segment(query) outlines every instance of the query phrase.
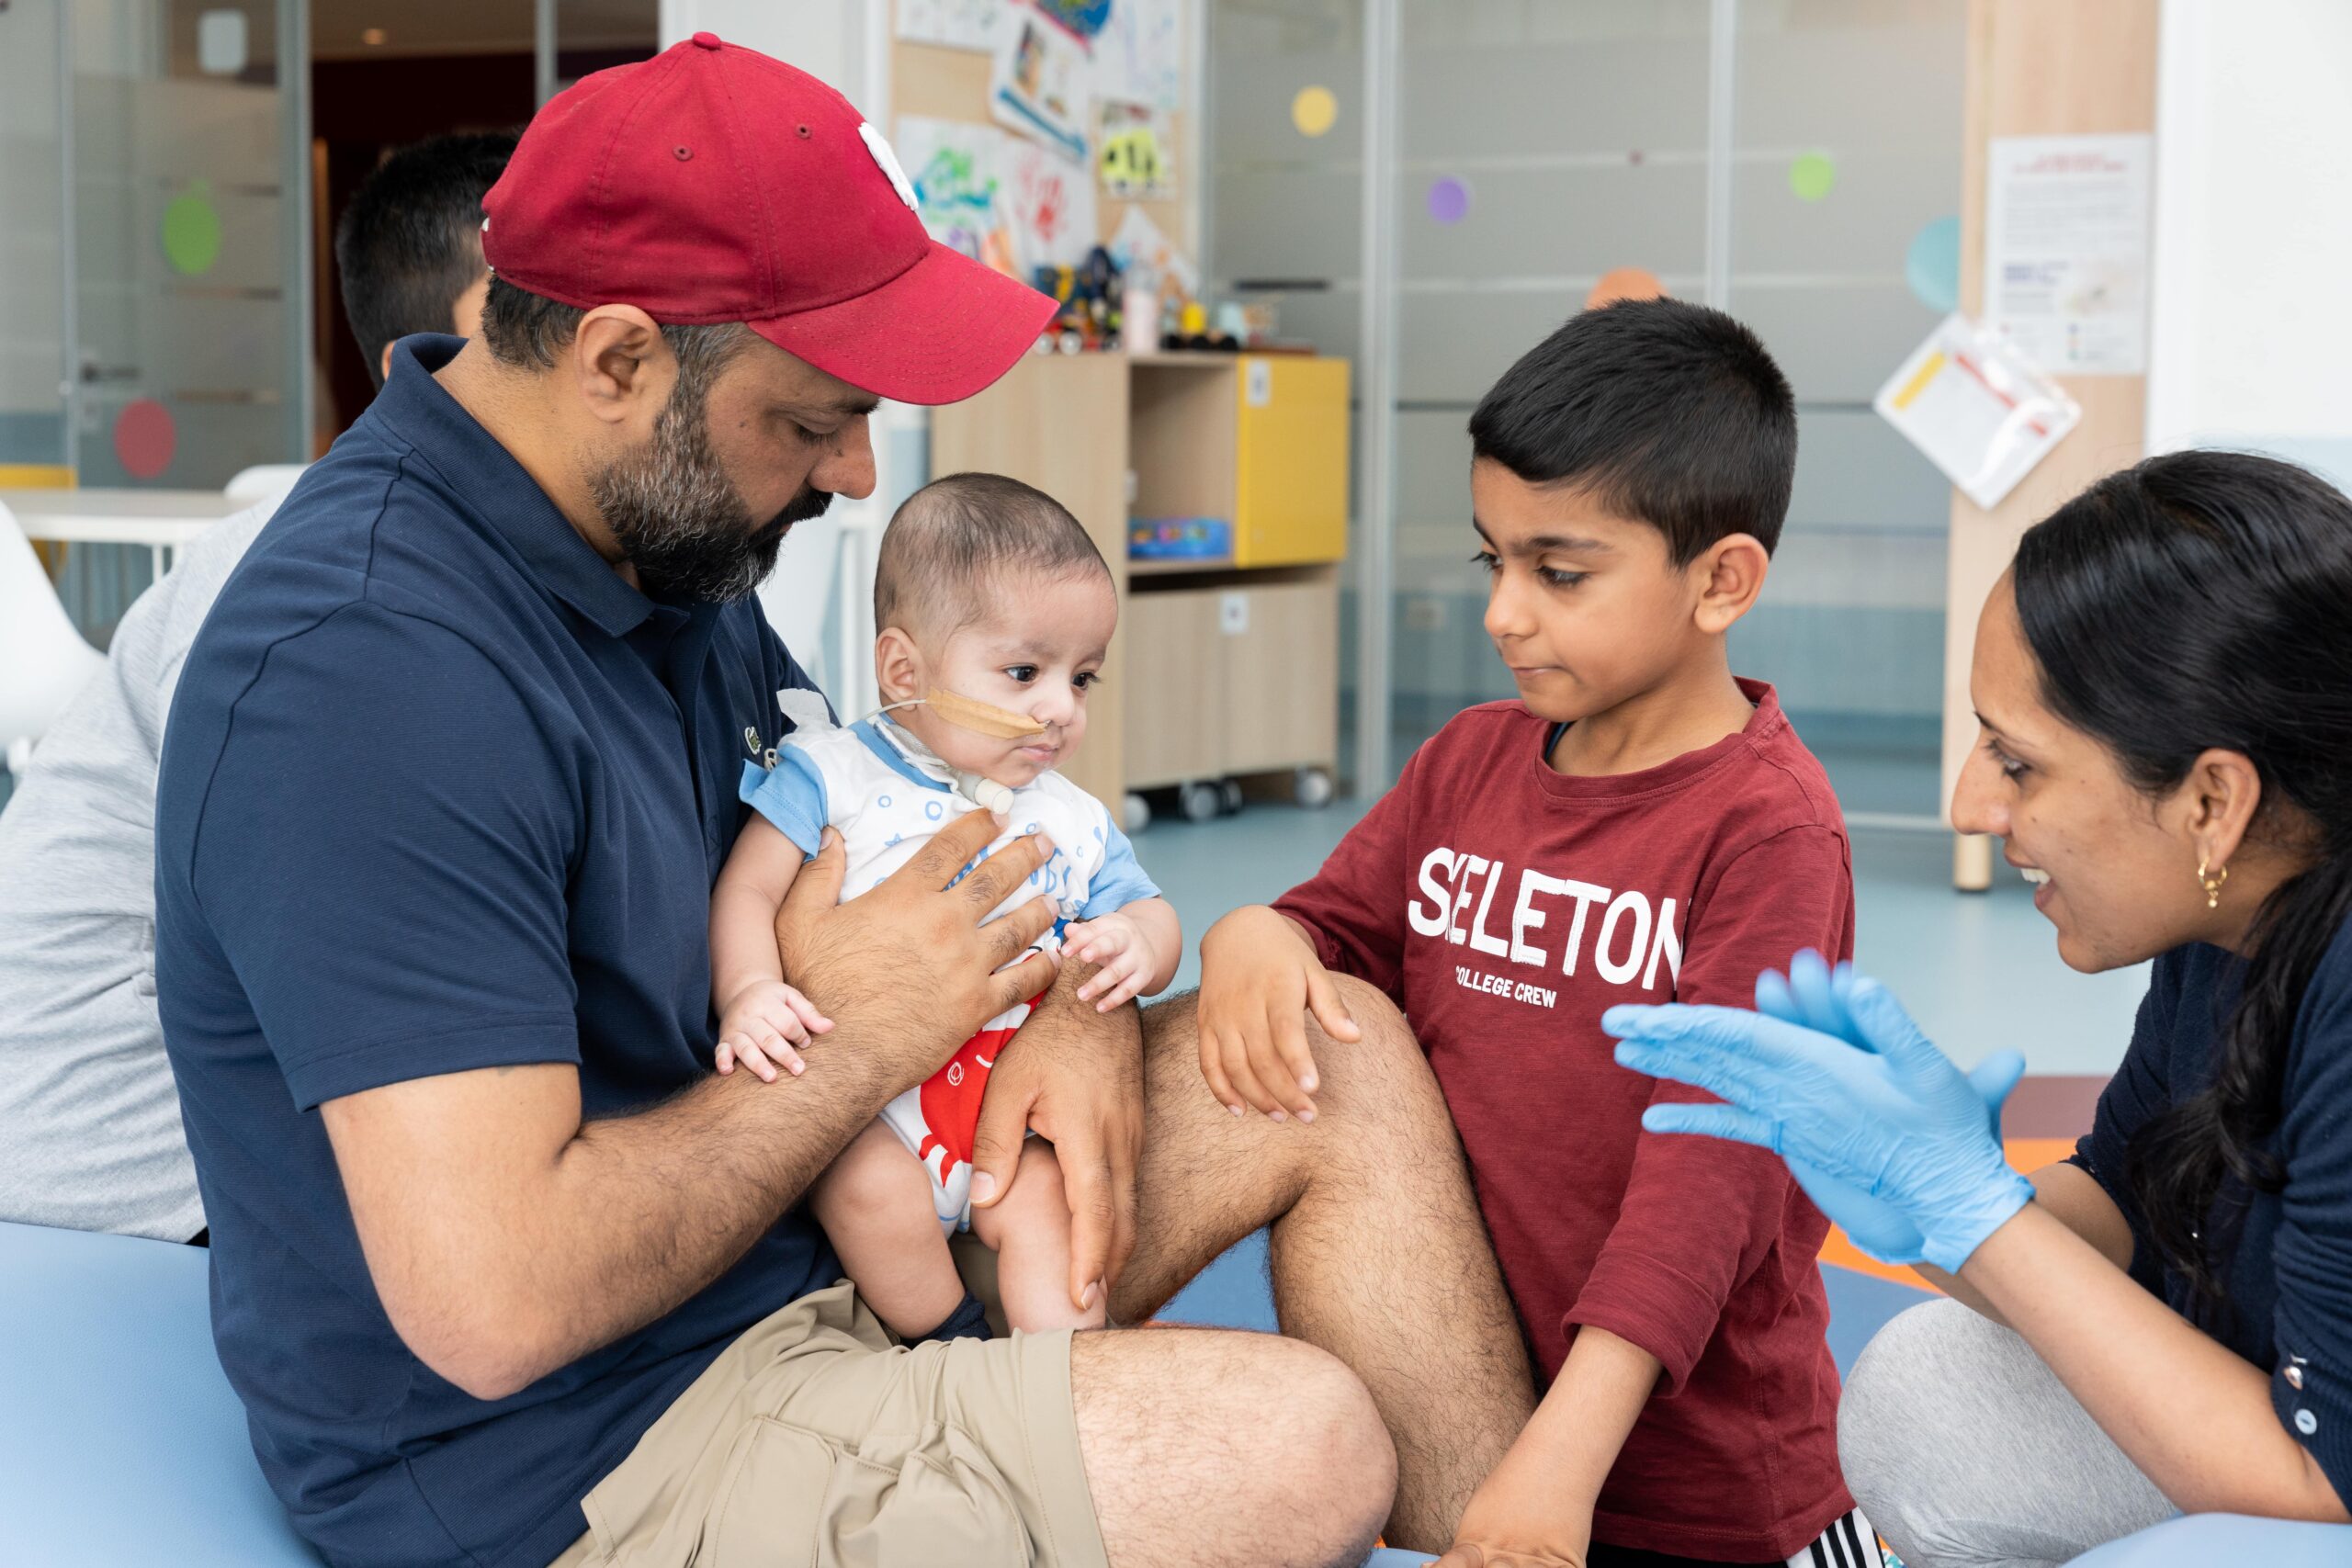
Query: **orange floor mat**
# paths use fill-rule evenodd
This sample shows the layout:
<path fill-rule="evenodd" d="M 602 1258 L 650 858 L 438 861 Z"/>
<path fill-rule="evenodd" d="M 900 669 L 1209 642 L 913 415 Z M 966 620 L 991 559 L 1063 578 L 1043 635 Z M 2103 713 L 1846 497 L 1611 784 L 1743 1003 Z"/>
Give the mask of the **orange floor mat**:
<path fill-rule="evenodd" d="M 1856 1247 L 1839 1228 L 1833 1226 L 1821 1253 L 1821 1261 L 1869 1275 L 1928 1290 L 1935 1289 L 1912 1268 L 1884 1264 L 1871 1258 Z M 2005 1152 L 2011 1167 L 2026 1174 L 2068 1157 L 2075 1149 L 2074 1138 L 2012 1138 L 2005 1141 Z"/>

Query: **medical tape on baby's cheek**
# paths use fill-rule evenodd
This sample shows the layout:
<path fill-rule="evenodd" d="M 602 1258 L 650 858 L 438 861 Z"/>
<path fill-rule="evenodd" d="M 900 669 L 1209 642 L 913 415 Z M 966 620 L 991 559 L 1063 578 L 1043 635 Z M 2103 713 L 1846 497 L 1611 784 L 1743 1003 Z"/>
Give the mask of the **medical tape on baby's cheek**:
<path fill-rule="evenodd" d="M 939 716 L 952 725 L 995 739 L 1012 739 L 1044 733 L 1047 726 L 1031 716 L 985 704 L 940 688 L 931 688 L 922 700 Z"/>

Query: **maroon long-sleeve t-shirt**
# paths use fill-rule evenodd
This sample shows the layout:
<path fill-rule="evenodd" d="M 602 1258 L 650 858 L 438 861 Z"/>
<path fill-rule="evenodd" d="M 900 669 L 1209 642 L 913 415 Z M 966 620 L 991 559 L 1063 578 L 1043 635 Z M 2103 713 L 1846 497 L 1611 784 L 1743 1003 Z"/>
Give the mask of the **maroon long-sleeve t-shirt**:
<path fill-rule="evenodd" d="M 1647 1134 L 1639 1123 L 1647 1104 L 1708 1095 L 1619 1067 L 1600 1016 L 1621 1001 L 1752 1005 L 1756 976 L 1806 947 L 1850 957 L 1854 918 L 1849 844 L 1836 796 L 1766 684 L 1740 682 L 1755 711 L 1743 732 L 1649 771 L 1607 777 L 1566 776 L 1547 765 L 1548 724 L 1514 701 L 1468 709 L 1430 739 L 1317 875 L 1276 902 L 1314 933 L 1325 965 L 1374 983 L 1399 1004 L 1427 1053 L 1464 1144 L 1498 1259 L 1547 1381 L 1556 1375 L 1579 1325 L 1603 1328 L 1657 1356 L 1665 1373 L 1600 1492 L 1594 1540 L 1684 1556 L 1758 1562 L 1789 1556 L 1853 1505 L 1838 1472 L 1834 1422 L 1839 1383 L 1824 1336 L 1828 1312 L 1815 1261 L 1827 1223 L 1768 1152 L 1712 1138 Z"/>

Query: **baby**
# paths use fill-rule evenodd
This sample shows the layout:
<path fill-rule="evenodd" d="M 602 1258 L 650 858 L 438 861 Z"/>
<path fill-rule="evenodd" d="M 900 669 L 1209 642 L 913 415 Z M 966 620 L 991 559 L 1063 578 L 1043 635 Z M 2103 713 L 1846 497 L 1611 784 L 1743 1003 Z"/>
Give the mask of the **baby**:
<path fill-rule="evenodd" d="M 843 901 L 876 886 L 949 821 L 987 806 L 1008 825 L 985 855 L 1022 834 L 1043 833 L 1052 857 L 997 914 L 1036 891 L 1057 901 L 1061 919 L 1037 944 L 1101 966 L 1079 994 L 1103 1010 L 1168 986 L 1182 956 L 1181 927 L 1104 807 L 1052 771 L 1076 755 L 1118 612 L 1109 569 L 1080 525 L 1054 499 L 1007 477 L 966 473 L 937 480 L 906 501 L 886 530 L 877 560 L 876 671 L 885 711 L 842 729 L 809 715 L 763 769 L 747 765 L 741 796 L 754 807 L 713 891 L 711 944 L 721 1074 L 741 1064 L 770 1082 L 829 1021 L 782 974 L 774 925 L 786 891 L 829 823 L 842 834 L 847 857 Z M 945 1235 L 967 1227 L 999 1254 L 999 1290 L 1011 1325 L 1024 1331 L 1102 1325 L 1105 1303 L 1090 1285 L 1084 1301 L 1069 1295 L 1070 1220 L 1051 1145 L 1032 1138 L 1004 1199 L 975 1212 L 970 1200 L 973 1139 L 984 1087 L 994 1060 L 1035 1005 L 1035 998 L 991 1021 L 927 1082 L 899 1096 L 841 1155 L 810 1192 L 812 1209 L 867 1304 L 903 1339 L 933 1331 L 964 1300 Z"/>

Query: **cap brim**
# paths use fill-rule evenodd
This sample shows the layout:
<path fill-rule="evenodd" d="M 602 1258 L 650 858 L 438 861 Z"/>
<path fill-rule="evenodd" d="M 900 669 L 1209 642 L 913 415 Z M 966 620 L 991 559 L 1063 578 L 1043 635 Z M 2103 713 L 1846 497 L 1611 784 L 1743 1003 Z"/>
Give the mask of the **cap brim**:
<path fill-rule="evenodd" d="M 968 399 L 998 380 L 1031 348 L 1059 309 L 1055 299 L 934 241 L 922 259 L 881 288 L 833 305 L 749 323 L 762 337 L 832 376 L 884 398 L 914 404 L 939 405 Z"/>

